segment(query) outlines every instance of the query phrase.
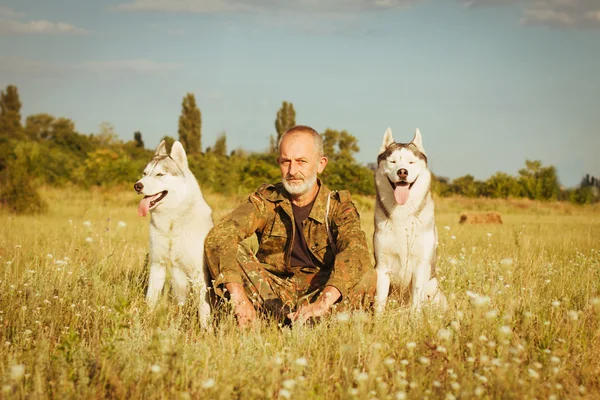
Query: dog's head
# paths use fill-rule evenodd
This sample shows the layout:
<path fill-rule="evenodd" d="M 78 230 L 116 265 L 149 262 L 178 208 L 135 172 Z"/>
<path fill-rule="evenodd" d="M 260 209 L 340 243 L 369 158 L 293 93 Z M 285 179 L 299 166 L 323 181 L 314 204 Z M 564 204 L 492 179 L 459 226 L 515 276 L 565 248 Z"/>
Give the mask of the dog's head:
<path fill-rule="evenodd" d="M 181 203 L 187 189 L 186 180 L 186 173 L 189 169 L 188 165 L 187 156 L 180 141 L 175 141 L 172 147 L 170 155 L 167 153 L 164 139 L 159 145 L 152 160 L 146 166 L 143 173 L 143 177 L 134 184 L 134 188 L 137 193 L 144 195 L 138 206 L 138 214 L 143 217 L 150 211 L 152 211 L 159 207 L 166 209 L 177 208 Z"/>
<path fill-rule="evenodd" d="M 392 132 L 389 127 L 384 134 L 383 142 L 378 157 L 378 172 L 385 176 L 394 193 L 395 200 L 400 205 L 404 205 L 408 200 L 410 195 L 410 191 L 419 177 L 428 171 L 426 154 L 422 144 L 422 138 L 419 129 L 416 130 L 413 140 L 409 143 L 399 143 L 395 142 L 392 136 Z"/>

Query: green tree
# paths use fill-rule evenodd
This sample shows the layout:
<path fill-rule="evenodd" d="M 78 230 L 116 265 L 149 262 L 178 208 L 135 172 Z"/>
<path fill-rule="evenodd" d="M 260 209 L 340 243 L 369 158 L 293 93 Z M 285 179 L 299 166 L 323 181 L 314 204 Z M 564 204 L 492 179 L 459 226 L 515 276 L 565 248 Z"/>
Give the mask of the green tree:
<path fill-rule="evenodd" d="M 180 140 L 187 154 L 200 153 L 202 148 L 201 145 L 201 113 L 198 107 L 197 107 L 195 98 L 192 93 L 187 93 L 182 102 L 182 110 L 179 119 L 179 127 L 178 131 Z"/>
<path fill-rule="evenodd" d="M 344 160 L 351 163 L 355 161 L 354 156 L 360 149 L 358 145 L 358 140 L 351 134 L 345 130 L 340 131 L 328 128 L 322 133 L 324 154 L 332 161 Z"/>
<path fill-rule="evenodd" d="M 323 147 L 324 153 L 329 159 L 333 159 L 337 153 L 337 146 L 339 141 L 340 135 L 339 131 L 328 128 L 321 134 L 323 141 Z"/>
<path fill-rule="evenodd" d="M 102 122 L 99 127 L 99 131 L 96 135 L 92 135 L 96 143 L 101 147 L 107 148 L 121 143 L 115 130 L 114 125 L 108 122 Z"/>
<path fill-rule="evenodd" d="M 226 157 L 227 155 L 227 151 L 226 134 L 224 131 L 216 140 L 216 141 L 212 149 L 210 149 L 210 152 L 220 157 Z"/>
<path fill-rule="evenodd" d="M 277 135 L 275 139 L 271 136 L 270 146 L 270 150 L 272 153 L 277 152 L 277 147 L 280 139 L 283 134 L 289 129 L 296 125 L 296 113 L 293 105 L 291 102 L 283 101 L 281 106 L 277 113 L 275 124 L 276 131 Z"/>
<path fill-rule="evenodd" d="M 543 167 L 541 161 L 537 160 L 531 161 L 526 159 L 526 167 L 520 170 L 519 171 L 519 182 L 524 195 L 530 199 L 539 200 L 557 200 L 560 193 L 560 188 L 555 167 L 551 166 Z"/>
<path fill-rule="evenodd" d="M 451 188 L 453 193 L 467 197 L 479 197 L 483 192 L 484 187 L 484 183 L 476 180 L 472 175 L 469 174 L 462 177 L 457 178 L 452 181 Z"/>
<path fill-rule="evenodd" d="M 140 131 L 136 131 L 135 133 L 134 131 L 134 140 L 136 147 L 140 148 L 144 148 L 145 147 L 144 144 L 142 137 L 142 133 Z"/>
<path fill-rule="evenodd" d="M 25 123 L 25 132 L 26 136 L 32 140 L 37 140 L 48 139 L 53 137 L 55 117 L 49 114 L 45 113 L 40 113 L 27 116 Z"/>
<path fill-rule="evenodd" d="M 170 150 L 172 146 L 176 139 L 173 138 L 173 137 L 166 135 L 161 139 L 161 141 L 164 140 L 165 142 L 166 148 L 168 153 L 170 153 Z M 186 151 L 187 153 L 187 148 Z M 160 144 L 160 141 L 159 142 Z"/>
<path fill-rule="evenodd" d="M 37 147 L 37 143 L 26 141 L 21 141 L 16 143 L 4 169 L 0 173 L 0 205 L 12 212 L 17 214 L 36 213 L 42 212 L 47 210 L 47 204 L 37 191 L 38 186 L 34 180 L 30 170 L 32 164 L 31 159 L 36 158 L 39 154 Z"/>
<path fill-rule="evenodd" d="M 485 196 L 488 197 L 497 198 L 520 197 L 522 192 L 518 180 L 514 177 L 502 172 L 498 172 L 489 178 L 485 183 Z"/>
<path fill-rule="evenodd" d="M 21 117 L 20 110 L 22 105 L 20 101 L 17 87 L 13 85 L 8 85 L 5 91 L 0 92 L 0 137 L 15 139 L 24 139 L 25 137 L 21 123 Z"/>

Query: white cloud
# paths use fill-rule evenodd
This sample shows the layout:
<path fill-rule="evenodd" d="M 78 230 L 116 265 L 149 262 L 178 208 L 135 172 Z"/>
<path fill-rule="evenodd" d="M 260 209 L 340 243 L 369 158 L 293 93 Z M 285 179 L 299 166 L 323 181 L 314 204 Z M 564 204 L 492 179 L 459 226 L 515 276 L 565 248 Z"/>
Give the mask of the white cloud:
<path fill-rule="evenodd" d="M 386 10 L 398 8 L 419 2 L 419 0 L 300 0 L 293 1 L 286 0 L 135 0 L 118 5 L 113 9 L 121 11 L 148 11 L 178 13 L 257 13 L 285 11 L 312 14 L 317 13 L 334 15 L 340 13 L 355 13 L 360 12 Z"/>
<path fill-rule="evenodd" d="M 3 18 L 15 18 L 20 17 L 24 14 L 23 13 L 17 12 L 7 6 L 0 5 L 0 19 Z"/>
<path fill-rule="evenodd" d="M 174 63 L 165 63 L 142 59 L 98 61 L 92 61 L 75 64 L 66 64 L 18 57 L 0 56 L 0 73 L 8 77 L 33 78 L 49 78 L 72 77 L 74 73 L 93 73 L 97 75 L 116 74 L 120 76 L 129 76 L 132 74 L 139 74 L 149 75 L 178 70 L 184 67 L 183 65 Z"/>
<path fill-rule="evenodd" d="M 0 34 L 47 34 L 58 35 L 62 34 L 83 35 L 90 33 L 90 32 L 86 30 L 67 23 L 55 22 L 44 20 L 22 22 L 14 20 L 0 20 Z"/>
<path fill-rule="evenodd" d="M 541 25 L 559 28 L 600 28 L 600 0 L 523 0 L 519 1 L 515 0 L 458 0 L 463 4 L 470 7 L 489 5 L 499 5 L 518 4 L 523 6 L 524 15 L 520 22 L 529 25 Z"/>
<path fill-rule="evenodd" d="M 525 10 L 525 16 L 522 22 L 526 24 L 539 24 L 554 27 L 570 27 L 575 28 L 579 27 L 590 28 L 600 28 L 600 0 L 538 0 Z"/>
<path fill-rule="evenodd" d="M 172 71 L 183 68 L 182 64 L 157 62 L 143 59 L 130 59 L 128 60 L 93 61 L 78 64 L 74 68 L 95 73 L 112 72 L 133 72 L 141 74 L 148 74 Z"/>

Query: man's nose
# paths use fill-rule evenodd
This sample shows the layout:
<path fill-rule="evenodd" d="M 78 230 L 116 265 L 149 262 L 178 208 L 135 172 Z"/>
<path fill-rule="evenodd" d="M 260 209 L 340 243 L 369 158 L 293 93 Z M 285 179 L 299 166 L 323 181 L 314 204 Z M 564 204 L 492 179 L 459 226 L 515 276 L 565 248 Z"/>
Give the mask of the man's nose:
<path fill-rule="evenodd" d="M 296 163 L 292 161 L 291 161 L 289 165 L 289 167 L 288 174 L 293 176 L 297 173 L 298 169 L 298 167 Z"/>

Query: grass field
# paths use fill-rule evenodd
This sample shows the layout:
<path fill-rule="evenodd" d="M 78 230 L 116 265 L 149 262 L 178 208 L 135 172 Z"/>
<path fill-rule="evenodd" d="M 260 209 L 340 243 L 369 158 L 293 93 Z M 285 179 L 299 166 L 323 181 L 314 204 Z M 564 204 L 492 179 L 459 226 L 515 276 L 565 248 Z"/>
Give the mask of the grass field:
<path fill-rule="evenodd" d="M 529 399 L 600 398 L 600 206 L 580 208 L 569 205 L 515 201 L 436 199 L 440 259 L 437 271 L 452 308 L 444 316 L 427 312 L 420 318 L 410 317 L 405 308 L 393 301 L 382 317 L 376 318 L 367 313 L 339 314 L 312 326 L 281 327 L 265 322 L 257 330 L 240 333 L 230 316 L 224 316 L 211 334 L 199 330 L 194 305 L 179 306 L 165 297 L 156 312 L 150 314 L 144 302 L 145 264 L 149 220 L 136 216 L 138 197 L 130 190 L 109 192 L 46 188 L 42 190 L 51 207 L 45 216 L 13 216 L 0 212 L 0 398 L 56 398 L 193 399 L 266 398 L 299 399 L 510 398 Z M 503 225 L 458 225 L 459 214 L 466 210 L 497 210 L 503 215 Z M 217 220 L 242 199 L 206 194 Z M 373 198 L 356 198 L 369 241 L 373 231 Z"/>

